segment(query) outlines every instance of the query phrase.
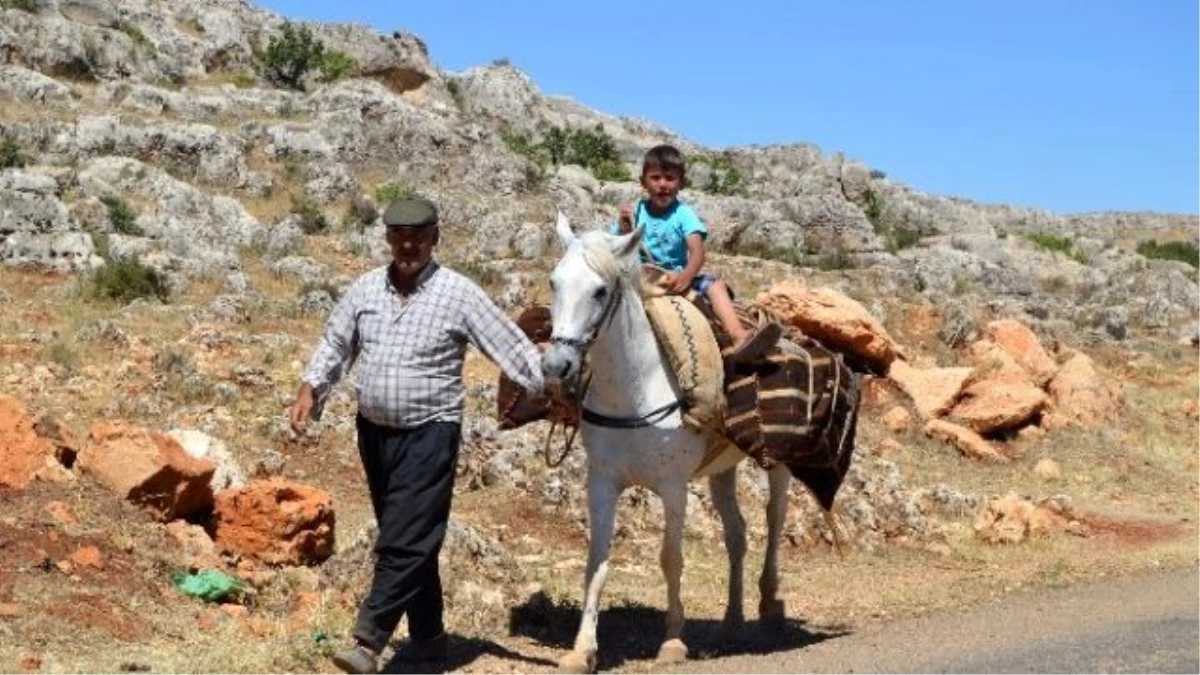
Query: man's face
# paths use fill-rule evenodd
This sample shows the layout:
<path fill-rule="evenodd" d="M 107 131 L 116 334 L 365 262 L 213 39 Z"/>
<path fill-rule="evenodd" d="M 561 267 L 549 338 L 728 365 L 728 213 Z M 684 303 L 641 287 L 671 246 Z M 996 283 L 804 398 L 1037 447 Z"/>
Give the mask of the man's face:
<path fill-rule="evenodd" d="M 387 229 L 386 238 L 391 250 L 394 264 L 397 271 L 404 276 L 414 276 L 421 271 L 431 258 L 433 249 L 439 241 L 439 231 L 437 226 L 415 227 L 391 227 Z"/>
<path fill-rule="evenodd" d="M 641 181 L 643 187 L 649 195 L 652 205 L 657 209 L 663 209 L 669 206 L 674 200 L 682 187 L 682 178 L 677 171 L 668 170 L 657 168 L 652 168 L 645 171 L 642 176 Z"/>

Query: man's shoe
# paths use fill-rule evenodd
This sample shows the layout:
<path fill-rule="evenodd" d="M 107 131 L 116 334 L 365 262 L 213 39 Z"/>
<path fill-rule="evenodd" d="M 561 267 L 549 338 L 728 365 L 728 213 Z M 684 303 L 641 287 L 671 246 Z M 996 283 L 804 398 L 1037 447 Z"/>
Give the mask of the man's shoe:
<path fill-rule="evenodd" d="M 340 652 L 333 657 L 333 663 L 347 673 L 356 674 L 373 674 L 379 672 L 378 654 L 361 644 L 359 644 Z"/>
<path fill-rule="evenodd" d="M 411 640 L 396 650 L 394 658 L 399 661 L 406 662 L 432 662 L 445 660 L 448 649 L 448 635 L 444 632 L 435 637 L 424 640 Z"/>

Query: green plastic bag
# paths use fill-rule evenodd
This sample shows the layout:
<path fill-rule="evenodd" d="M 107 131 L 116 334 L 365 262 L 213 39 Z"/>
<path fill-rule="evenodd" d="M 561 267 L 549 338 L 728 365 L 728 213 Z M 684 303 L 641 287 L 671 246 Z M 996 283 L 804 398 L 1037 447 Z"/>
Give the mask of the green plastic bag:
<path fill-rule="evenodd" d="M 229 576 L 217 570 L 207 569 L 194 574 L 178 573 L 173 576 L 173 583 L 182 592 L 187 595 L 200 598 L 212 602 L 218 602 L 230 595 L 236 594 L 242 590 L 242 583 L 237 579 Z"/>

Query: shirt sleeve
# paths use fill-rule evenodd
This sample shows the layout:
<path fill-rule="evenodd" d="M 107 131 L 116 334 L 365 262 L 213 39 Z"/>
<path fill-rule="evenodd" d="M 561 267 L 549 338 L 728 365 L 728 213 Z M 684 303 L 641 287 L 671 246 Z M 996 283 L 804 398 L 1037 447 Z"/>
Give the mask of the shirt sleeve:
<path fill-rule="evenodd" d="M 356 289 L 352 288 L 342 297 L 329 317 L 323 332 L 300 380 L 313 387 L 314 393 L 313 419 L 320 420 L 328 395 L 349 369 L 360 350 L 356 316 Z"/>
<path fill-rule="evenodd" d="M 702 239 L 707 239 L 708 233 L 707 227 L 691 207 L 686 205 L 682 205 L 678 212 L 680 230 L 684 239 L 693 234 L 699 233 Z"/>
<path fill-rule="evenodd" d="M 468 302 L 465 308 L 465 328 L 469 341 L 477 347 L 517 384 L 534 395 L 541 395 L 544 386 L 541 364 L 541 352 L 537 347 L 511 319 L 502 312 L 484 292 L 473 284 L 469 284 Z"/>

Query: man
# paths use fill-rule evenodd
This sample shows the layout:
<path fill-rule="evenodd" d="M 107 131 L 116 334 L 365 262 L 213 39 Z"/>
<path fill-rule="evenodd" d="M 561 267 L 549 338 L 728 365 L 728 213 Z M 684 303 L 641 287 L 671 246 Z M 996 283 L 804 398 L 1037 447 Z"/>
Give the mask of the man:
<path fill-rule="evenodd" d="M 539 350 L 475 283 L 431 259 L 439 238 L 437 207 L 425 198 L 409 198 L 390 203 L 383 216 L 393 261 L 363 275 L 352 284 L 333 311 L 305 372 L 289 417 L 294 431 L 304 433 L 309 418 L 318 416 L 332 387 L 357 359 L 358 445 L 379 529 L 373 584 L 360 609 L 353 635 L 357 644 L 336 655 L 333 662 L 348 673 L 377 673 L 380 655 L 405 613 L 409 619 L 410 641 L 397 651 L 398 660 L 429 661 L 444 659 L 447 643 L 442 620 L 443 608 L 438 562 L 450 510 L 464 399 L 462 372 L 468 342 L 476 346 L 518 384 L 535 394 L 543 390 Z"/>

